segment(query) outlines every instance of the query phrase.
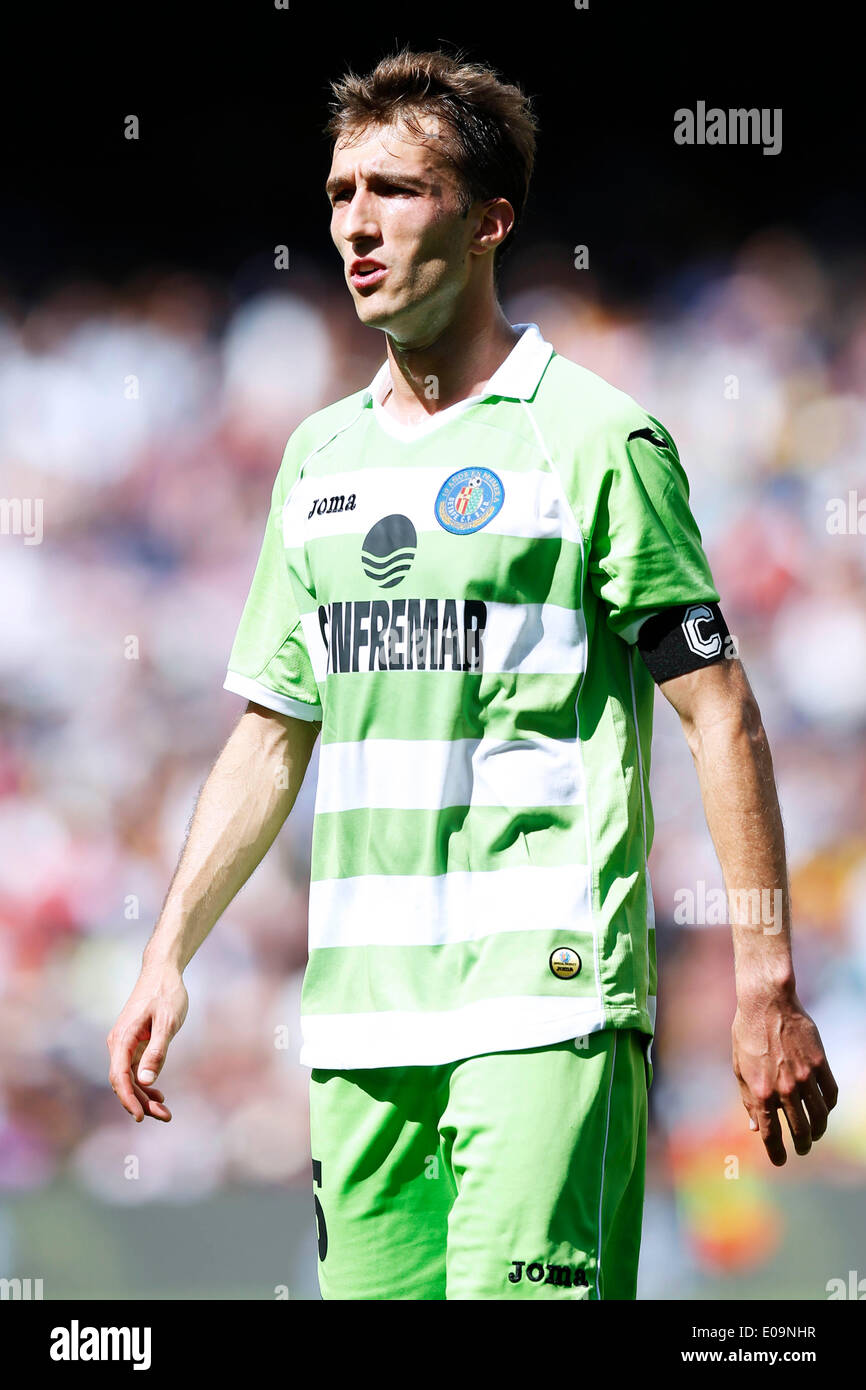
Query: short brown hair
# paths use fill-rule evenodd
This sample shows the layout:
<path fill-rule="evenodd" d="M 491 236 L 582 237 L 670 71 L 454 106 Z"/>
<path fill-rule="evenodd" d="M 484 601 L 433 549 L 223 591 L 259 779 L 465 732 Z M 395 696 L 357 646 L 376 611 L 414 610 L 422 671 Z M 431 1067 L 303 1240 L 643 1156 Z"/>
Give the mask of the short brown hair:
<path fill-rule="evenodd" d="M 535 157 L 537 122 L 529 98 L 518 86 L 505 83 L 490 66 L 464 61 L 461 52 L 452 57 L 442 50 L 415 52 L 405 48 L 383 59 L 363 78 L 351 72 L 332 84 L 331 116 L 323 132 L 334 142 L 351 138 L 371 125 L 389 126 L 400 120 L 419 140 L 429 138 L 417 119 L 420 114 L 438 116 L 446 128 L 440 148 L 460 176 L 462 212 L 465 217 L 473 201 L 504 196 L 514 209 L 515 219 L 512 229 L 497 249 L 495 267 L 511 245 L 524 210 Z"/>

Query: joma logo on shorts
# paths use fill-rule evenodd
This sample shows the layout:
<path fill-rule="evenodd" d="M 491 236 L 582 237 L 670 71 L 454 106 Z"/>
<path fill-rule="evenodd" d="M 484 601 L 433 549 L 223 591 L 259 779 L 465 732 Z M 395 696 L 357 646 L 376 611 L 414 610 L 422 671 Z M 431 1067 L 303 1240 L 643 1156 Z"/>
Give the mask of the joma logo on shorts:
<path fill-rule="evenodd" d="M 356 501 L 356 494 L 351 494 L 347 497 L 341 494 L 319 499 L 314 499 L 312 506 L 307 518 L 310 519 L 314 514 L 318 515 L 335 513 L 355 509 Z"/>
<path fill-rule="evenodd" d="M 584 1271 L 578 1268 L 573 1271 L 569 1266 L 549 1265 L 538 1262 L 529 1263 L 515 1260 L 511 1262 L 515 1267 L 508 1275 L 508 1280 L 513 1283 L 520 1282 L 525 1267 L 526 1277 L 529 1282 L 551 1284 L 567 1287 L 589 1286 Z"/>

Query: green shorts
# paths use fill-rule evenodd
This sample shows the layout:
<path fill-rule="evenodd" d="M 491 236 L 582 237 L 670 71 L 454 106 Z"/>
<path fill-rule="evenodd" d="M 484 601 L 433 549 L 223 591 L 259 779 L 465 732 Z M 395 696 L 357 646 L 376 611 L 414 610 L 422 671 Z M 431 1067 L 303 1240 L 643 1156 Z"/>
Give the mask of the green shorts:
<path fill-rule="evenodd" d="M 633 1030 L 607 1030 L 537 1049 L 483 1054 L 443 1065 L 312 1071 L 310 1087 L 311 1142 L 322 1298 L 329 1300 L 635 1299 L 645 1181 L 647 1093 L 652 1076 L 645 1035 Z"/>

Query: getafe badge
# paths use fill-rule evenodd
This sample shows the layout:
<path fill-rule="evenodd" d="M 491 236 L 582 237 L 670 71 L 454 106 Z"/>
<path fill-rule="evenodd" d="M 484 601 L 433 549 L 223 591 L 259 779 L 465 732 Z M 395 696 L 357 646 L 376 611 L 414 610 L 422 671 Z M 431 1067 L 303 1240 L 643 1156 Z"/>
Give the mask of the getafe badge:
<path fill-rule="evenodd" d="M 463 469 L 449 476 L 439 489 L 434 508 L 437 521 L 446 530 L 453 534 L 465 534 L 477 531 L 487 524 L 501 509 L 504 499 L 504 489 L 501 480 L 492 470 L 482 467 Z"/>

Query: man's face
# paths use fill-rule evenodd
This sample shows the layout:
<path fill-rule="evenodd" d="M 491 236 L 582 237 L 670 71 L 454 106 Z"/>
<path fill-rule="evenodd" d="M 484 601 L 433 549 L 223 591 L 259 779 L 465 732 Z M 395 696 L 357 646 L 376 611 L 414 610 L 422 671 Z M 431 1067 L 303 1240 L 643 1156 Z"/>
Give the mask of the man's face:
<path fill-rule="evenodd" d="M 331 209 L 331 236 L 344 262 L 345 276 L 359 317 L 364 324 L 388 331 L 400 345 L 421 347 L 434 340 L 446 325 L 470 272 L 468 251 L 478 227 L 478 216 L 463 217 L 459 209 L 459 183 L 457 173 L 437 150 L 438 120 L 434 117 L 420 117 L 430 143 L 417 143 L 404 128 L 368 128 L 353 145 L 337 144 L 326 187 Z M 366 269 L 365 260 L 376 262 L 383 270 Z"/>

